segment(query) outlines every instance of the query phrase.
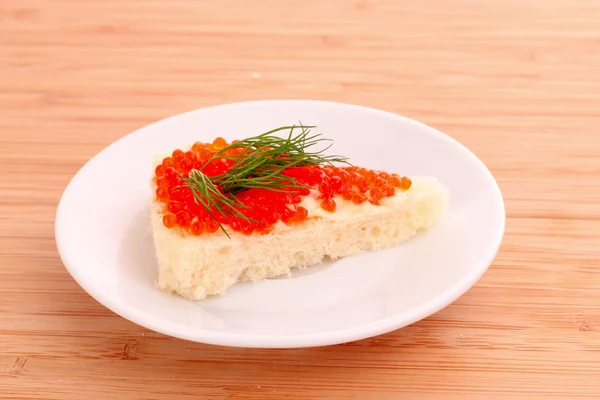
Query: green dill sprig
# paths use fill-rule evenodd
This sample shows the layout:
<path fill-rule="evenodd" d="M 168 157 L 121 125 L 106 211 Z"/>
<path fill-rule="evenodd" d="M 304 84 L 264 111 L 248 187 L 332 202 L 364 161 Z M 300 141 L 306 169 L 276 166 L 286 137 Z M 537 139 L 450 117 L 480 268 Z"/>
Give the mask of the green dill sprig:
<path fill-rule="evenodd" d="M 311 133 L 313 126 L 291 125 L 277 128 L 257 136 L 251 137 L 235 142 L 216 152 L 199 170 L 195 169 L 191 170 L 188 177 L 181 177 L 192 192 L 195 202 L 203 207 L 214 220 L 212 209 L 229 219 L 231 215 L 254 223 L 239 210 L 247 207 L 234 195 L 245 190 L 256 188 L 274 191 L 283 191 L 291 189 L 300 189 L 305 187 L 294 178 L 284 174 L 285 170 L 292 167 L 310 166 L 340 163 L 350 164 L 345 157 L 323 155 L 333 145 L 331 143 L 319 150 L 312 150 L 318 145 L 332 140 L 324 138 L 319 134 Z M 232 166 L 226 173 L 208 178 L 203 172 L 204 168 L 213 161 L 220 159 L 228 159 L 233 161 Z M 289 129 L 289 133 L 285 138 L 273 134 Z M 231 150 L 235 150 L 240 154 L 231 155 Z M 229 236 L 220 222 L 219 227 Z M 294 136 L 294 130 L 301 130 L 298 134 Z"/>

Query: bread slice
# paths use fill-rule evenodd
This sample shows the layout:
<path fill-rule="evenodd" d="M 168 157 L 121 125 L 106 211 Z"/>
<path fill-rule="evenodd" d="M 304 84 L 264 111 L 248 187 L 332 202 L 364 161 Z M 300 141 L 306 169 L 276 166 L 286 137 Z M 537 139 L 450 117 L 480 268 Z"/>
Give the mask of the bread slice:
<path fill-rule="evenodd" d="M 212 295 L 223 294 L 238 281 L 250 281 L 257 282 L 268 278 L 289 275 L 294 268 L 302 268 L 322 262 L 325 257 L 333 259 L 350 256 L 362 251 L 381 249 L 399 244 L 422 230 L 432 226 L 448 206 L 448 194 L 446 188 L 433 177 L 412 177 L 412 185 L 409 190 L 396 192 L 394 196 L 383 199 L 379 206 L 366 202 L 358 205 L 336 196 L 337 210 L 330 213 L 320 208 L 313 193 L 302 200 L 302 204 L 308 211 L 308 218 L 300 224 L 287 225 L 279 221 L 271 233 L 264 235 L 254 233 L 248 236 L 231 230 L 229 239 L 221 230 L 209 235 L 193 236 L 182 230 L 166 228 L 163 223 L 163 207 L 155 198 L 152 203 L 151 221 L 158 265 L 158 285 L 163 291 L 176 293 L 188 299 L 200 300 Z"/>

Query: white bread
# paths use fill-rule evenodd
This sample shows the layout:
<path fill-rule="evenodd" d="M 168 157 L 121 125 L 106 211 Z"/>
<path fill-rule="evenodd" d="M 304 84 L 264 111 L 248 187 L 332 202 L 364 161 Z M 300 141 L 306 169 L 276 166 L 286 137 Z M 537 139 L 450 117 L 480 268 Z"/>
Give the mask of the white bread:
<path fill-rule="evenodd" d="M 302 223 L 289 226 L 279 222 L 274 230 L 267 235 L 253 234 L 248 236 L 228 229 L 231 240 L 220 231 L 199 236 L 192 236 L 177 229 L 168 229 L 163 224 L 160 203 L 152 202 L 151 221 L 159 271 L 157 284 L 163 291 L 176 293 L 186 298 L 199 300 L 211 295 L 223 294 L 238 281 L 258 281 L 283 275 L 289 275 L 293 268 L 301 268 L 320 263 L 326 257 L 333 259 L 349 256 L 365 250 L 376 250 L 396 245 L 414 235 L 420 230 L 430 228 L 447 208 L 448 196 L 446 188 L 433 178 L 413 178 L 411 188 L 406 191 L 398 190 L 395 196 L 383 200 L 380 207 L 365 202 L 359 206 L 337 197 L 338 209 L 332 214 L 317 207 L 309 195 L 302 204 L 309 210 L 309 219 Z"/>

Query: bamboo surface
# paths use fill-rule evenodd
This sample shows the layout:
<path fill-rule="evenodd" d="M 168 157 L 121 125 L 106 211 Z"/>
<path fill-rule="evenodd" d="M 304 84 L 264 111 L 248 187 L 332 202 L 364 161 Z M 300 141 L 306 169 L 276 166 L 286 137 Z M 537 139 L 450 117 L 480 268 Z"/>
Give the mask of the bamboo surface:
<path fill-rule="evenodd" d="M 600 399 L 600 2 L 594 0 L 403 0 L 218 0 L 0 0 L 0 398 L 5 399 L 410 399 Z M 185 111 L 226 102 L 273 98 L 323 99 L 365 105 L 396 112 L 437 127 L 467 145 L 490 167 L 505 197 L 508 218 L 505 238 L 495 262 L 476 286 L 450 306 L 423 321 L 382 336 L 338 346 L 290 350 L 229 349 L 188 342 L 153 333 L 114 314 L 88 296 L 67 273 L 58 256 L 53 235 L 55 210 L 61 193 L 72 176 L 90 157 L 118 138 L 150 122 Z"/>

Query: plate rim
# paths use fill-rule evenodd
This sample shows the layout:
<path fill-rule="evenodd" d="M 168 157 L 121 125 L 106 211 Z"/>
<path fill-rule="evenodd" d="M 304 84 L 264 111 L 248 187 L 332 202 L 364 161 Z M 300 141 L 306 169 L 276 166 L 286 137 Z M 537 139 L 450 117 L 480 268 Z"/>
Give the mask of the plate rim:
<path fill-rule="evenodd" d="M 294 99 L 266 99 L 224 103 L 190 110 L 166 117 L 140 127 L 107 145 L 87 160 L 71 178 L 62 193 L 55 213 L 55 240 L 59 256 L 66 270 L 84 291 L 102 305 L 121 317 L 153 331 L 177 338 L 211 345 L 250 348 L 297 348 L 333 345 L 355 341 L 384 334 L 405 327 L 434 314 L 451 304 L 473 287 L 491 266 L 499 251 L 504 236 L 506 224 L 506 213 L 504 200 L 499 185 L 489 169 L 473 152 L 457 140 L 445 133 L 420 121 L 393 112 L 357 104 L 322 100 Z M 319 105 L 351 108 L 397 119 L 416 126 L 458 147 L 478 165 L 491 183 L 498 201 L 500 225 L 493 242 L 487 250 L 485 263 L 477 268 L 472 268 L 456 283 L 429 300 L 405 313 L 393 315 L 376 321 L 347 328 L 328 331 L 324 333 L 275 336 L 260 334 L 242 334 L 203 329 L 184 331 L 164 327 L 154 319 L 148 319 L 147 314 L 141 314 L 136 308 L 107 296 L 103 296 L 102 291 L 92 285 L 84 285 L 77 268 L 72 265 L 61 236 L 60 228 L 62 215 L 66 212 L 64 201 L 79 176 L 84 173 L 94 159 L 123 141 L 143 133 L 147 128 L 165 123 L 170 120 L 177 119 L 202 111 L 208 112 L 220 108 L 276 104 L 282 103 Z"/>

